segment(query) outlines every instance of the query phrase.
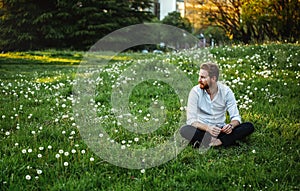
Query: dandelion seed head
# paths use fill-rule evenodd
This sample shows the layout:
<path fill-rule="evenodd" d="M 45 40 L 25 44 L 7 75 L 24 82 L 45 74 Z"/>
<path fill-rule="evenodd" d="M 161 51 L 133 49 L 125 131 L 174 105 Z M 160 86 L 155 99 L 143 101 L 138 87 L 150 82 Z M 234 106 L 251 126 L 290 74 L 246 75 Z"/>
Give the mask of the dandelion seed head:
<path fill-rule="evenodd" d="M 36 170 L 38 175 L 42 174 L 42 170 L 38 169 Z"/>
<path fill-rule="evenodd" d="M 31 180 L 31 176 L 30 175 L 26 175 L 25 178 L 27 180 Z"/>

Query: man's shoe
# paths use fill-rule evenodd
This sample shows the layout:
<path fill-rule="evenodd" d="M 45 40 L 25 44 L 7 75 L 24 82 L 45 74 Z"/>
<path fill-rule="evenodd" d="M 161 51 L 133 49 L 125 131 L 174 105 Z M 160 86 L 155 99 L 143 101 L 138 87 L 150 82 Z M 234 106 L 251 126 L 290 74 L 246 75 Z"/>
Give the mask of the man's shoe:
<path fill-rule="evenodd" d="M 193 148 L 199 148 L 201 143 L 199 141 L 195 141 L 193 145 Z"/>

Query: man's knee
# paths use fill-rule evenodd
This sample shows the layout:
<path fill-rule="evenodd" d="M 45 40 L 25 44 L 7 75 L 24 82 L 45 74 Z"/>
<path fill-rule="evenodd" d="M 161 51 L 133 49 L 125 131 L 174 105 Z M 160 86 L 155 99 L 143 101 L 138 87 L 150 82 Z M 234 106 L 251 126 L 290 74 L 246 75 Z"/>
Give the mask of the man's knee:
<path fill-rule="evenodd" d="M 179 131 L 179 132 L 181 135 L 183 137 L 190 140 L 191 139 L 192 139 L 196 131 L 196 128 L 190 125 L 185 125 L 181 127 Z"/>
<path fill-rule="evenodd" d="M 247 134 L 250 134 L 254 132 L 254 125 L 250 122 L 246 122 L 244 123 L 243 124 L 244 128 L 247 129 Z"/>
<path fill-rule="evenodd" d="M 187 134 L 188 130 L 189 132 L 190 126 L 191 125 L 185 125 L 181 127 L 179 133 L 180 131 L 180 133 L 182 136 L 186 134 Z"/>
<path fill-rule="evenodd" d="M 247 122 L 247 125 L 250 133 L 253 133 L 254 131 L 254 126 L 251 122 Z"/>

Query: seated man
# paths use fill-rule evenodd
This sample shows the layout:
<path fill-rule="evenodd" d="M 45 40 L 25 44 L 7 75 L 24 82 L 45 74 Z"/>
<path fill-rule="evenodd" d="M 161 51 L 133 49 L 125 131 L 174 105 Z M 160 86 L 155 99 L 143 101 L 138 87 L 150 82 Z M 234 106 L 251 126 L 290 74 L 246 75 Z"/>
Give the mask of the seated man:
<path fill-rule="evenodd" d="M 241 117 L 238 110 L 234 94 L 230 88 L 222 83 L 218 82 L 219 73 L 219 69 L 217 65 L 209 62 L 210 63 L 205 63 L 200 66 L 199 81 L 198 79 L 199 85 L 193 87 L 189 94 L 187 109 L 187 125 L 180 128 L 180 135 L 189 140 L 194 147 L 199 147 L 201 143 L 205 146 L 220 146 L 218 145 L 228 146 L 234 144 L 236 140 L 241 139 L 251 134 L 254 130 L 253 124 L 249 122 L 243 123 L 241 121 Z M 230 117 L 230 123 L 225 123 L 227 110 Z"/>

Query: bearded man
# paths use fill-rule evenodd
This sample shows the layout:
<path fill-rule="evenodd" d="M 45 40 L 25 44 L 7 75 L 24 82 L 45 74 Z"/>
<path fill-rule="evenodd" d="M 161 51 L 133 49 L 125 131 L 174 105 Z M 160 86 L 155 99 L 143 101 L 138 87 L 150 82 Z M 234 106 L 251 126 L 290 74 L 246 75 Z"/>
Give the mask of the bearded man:
<path fill-rule="evenodd" d="M 209 62 L 201 65 L 200 68 L 199 78 L 198 82 L 199 84 L 193 87 L 189 94 L 187 109 L 187 125 L 181 127 L 180 132 L 181 136 L 190 141 L 190 143 L 195 147 L 199 147 L 200 145 L 207 146 L 218 146 L 222 145 L 226 147 L 235 144 L 237 140 L 243 139 L 254 131 L 254 127 L 252 123 L 248 122 L 242 123 L 241 116 L 240 116 L 236 101 L 233 91 L 227 86 L 219 82 L 218 83 L 219 73 L 219 69 L 217 64 Z M 226 123 L 226 117 L 227 111 L 230 119 L 229 123 Z"/>

